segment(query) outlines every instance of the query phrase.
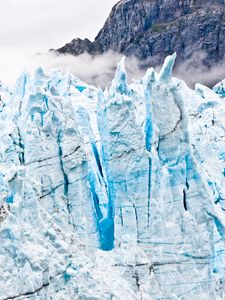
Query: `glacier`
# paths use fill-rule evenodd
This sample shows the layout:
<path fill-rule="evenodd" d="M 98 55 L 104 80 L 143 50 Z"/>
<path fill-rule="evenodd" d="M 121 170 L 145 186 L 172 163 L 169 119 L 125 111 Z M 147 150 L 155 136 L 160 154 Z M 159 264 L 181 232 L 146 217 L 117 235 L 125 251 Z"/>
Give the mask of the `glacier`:
<path fill-rule="evenodd" d="M 23 72 L 12 90 L 1 84 L 0 89 L 0 257 L 0 300 L 21 299 L 65 299 L 146 300 L 181 299 L 220 300 L 225 299 L 225 119 L 225 82 L 220 82 L 212 90 L 198 83 L 193 91 L 182 81 L 172 76 L 174 62 L 176 58 L 175 54 L 166 59 L 159 74 L 153 68 L 148 69 L 144 77 L 129 84 L 125 67 L 125 57 L 119 62 L 115 76 L 110 87 L 104 90 L 85 83 L 70 73 L 64 74 L 57 70 L 46 73 L 40 68 L 33 73 Z"/>

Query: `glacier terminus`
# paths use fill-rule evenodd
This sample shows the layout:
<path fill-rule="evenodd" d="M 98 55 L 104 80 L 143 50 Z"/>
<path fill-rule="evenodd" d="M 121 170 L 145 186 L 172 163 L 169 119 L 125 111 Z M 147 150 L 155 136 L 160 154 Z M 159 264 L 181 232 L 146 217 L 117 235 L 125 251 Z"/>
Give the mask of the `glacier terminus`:
<path fill-rule="evenodd" d="M 20 299 L 61 300 L 77 299 L 84 300 L 150 300 L 179 299 L 220 300 L 225 299 L 225 81 L 220 82 L 212 90 L 198 83 L 193 91 L 182 81 L 172 76 L 173 65 L 176 58 L 176 54 L 166 58 L 160 73 L 152 68 L 148 69 L 144 77 L 129 84 L 125 67 L 125 57 L 119 62 L 115 76 L 110 87 L 103 90 L 84 83 L 72 74 L 53 70 L 47 74 L 40 67 L 32 74 L 24 71 L 13 90 L 2 85 L 0 89 L 0 274 L 0 300 Z"/>

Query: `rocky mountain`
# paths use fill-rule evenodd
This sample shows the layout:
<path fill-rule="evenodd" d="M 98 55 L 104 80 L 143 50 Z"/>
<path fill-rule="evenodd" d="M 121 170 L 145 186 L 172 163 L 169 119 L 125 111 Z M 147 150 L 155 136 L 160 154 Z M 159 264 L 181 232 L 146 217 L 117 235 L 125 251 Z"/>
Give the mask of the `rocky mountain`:
<path fill-rule="evenodd" d="M 133 55 L 139 59 L 142 67 L 151 66 L 155 67 L 161 64 L 162 58 L 177 51 L 177 58 L 176 67 L 180 66 L 179 73 L 186 72 L 190 69 L 201 67 L 200 73 L 207 71 L 214 66 L 220 65 L 223 60 L 225 52 L 225 0 L 123 0 L 118 2 L 113 8 L 104 26 L 100 31 L 93 42 L 87 40 L 76 39 L 57 50 L 60 53 L 68 53 L 74 55 L 79 55 L 86 52 L 92 55 L 101 54 L 111 50 L 129 56 Z"/>

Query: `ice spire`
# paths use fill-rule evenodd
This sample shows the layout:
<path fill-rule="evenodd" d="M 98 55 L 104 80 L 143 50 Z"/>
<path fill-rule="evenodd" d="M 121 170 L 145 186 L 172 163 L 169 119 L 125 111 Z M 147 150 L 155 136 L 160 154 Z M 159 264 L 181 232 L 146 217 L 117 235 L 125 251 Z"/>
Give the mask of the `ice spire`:
<path fill-rule="evenodd" d="M 124 55 L 118 64 L 117 63 L 117 68 L 114 79 L 113 78 L 111 89 L 114 93 L 127 94 L 129 89 L 128 86 L 127 78 L 127 74 L 125 66 L 125 57 Z"/>
<path fill-rule="evenodd" d="M 163 66 L 160 73 L 160 79 L 163 81 L 168 82 L 172 75 L 172 73 L 176 57 L 177 56 L 175 52 L 173 55 L 167 57 L 164 62 Z"/>

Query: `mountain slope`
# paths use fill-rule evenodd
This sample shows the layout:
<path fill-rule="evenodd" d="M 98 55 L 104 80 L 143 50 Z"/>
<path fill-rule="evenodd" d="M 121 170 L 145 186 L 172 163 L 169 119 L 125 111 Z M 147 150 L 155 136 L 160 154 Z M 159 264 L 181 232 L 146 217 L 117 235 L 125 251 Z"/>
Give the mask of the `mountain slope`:
<path fill-rule="evenodd" d="M 222 62 L 225 54 L 225 7 L 224 0 L 183 0 L 179 1 L 175 0 L 123 0 L 114 6 L 104 26 L 100 31 L 94 41 L 76 39 L 57 50 L 60 53 L 68 53 L 74 55 L 78 55 L 86 52 L 94 55 L 103 53 L 111 50 L 128 56 L 133 55 L 137 57 L 141 62 L 141 66 L 147 67 L 151 65 L 155 67 L 160 65 L 161 59 L 172 53 L 177 52 L 178 55 L 177 66 L 181 66 L 186 69 L 199 66 L 203 66 L 205 70 Z"/>

